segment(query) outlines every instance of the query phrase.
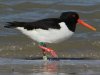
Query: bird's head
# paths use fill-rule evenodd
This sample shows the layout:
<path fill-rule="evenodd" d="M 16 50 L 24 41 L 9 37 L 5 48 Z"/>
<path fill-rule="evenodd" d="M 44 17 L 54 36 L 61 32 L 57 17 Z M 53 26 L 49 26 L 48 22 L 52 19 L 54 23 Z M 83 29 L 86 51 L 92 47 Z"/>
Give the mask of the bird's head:
<path fill-rule="evenodd" d="M 92 26 L 86 23 L 82 20 L 80 19 L 78 14 L 75 12 L 63 12 L 60 17 L 61 20 L 64 21 L 70 30 L 75 31 L 76 25 L 78 23 L 94 31 L 97 31 L 95 30 L 97 29 Z"/>

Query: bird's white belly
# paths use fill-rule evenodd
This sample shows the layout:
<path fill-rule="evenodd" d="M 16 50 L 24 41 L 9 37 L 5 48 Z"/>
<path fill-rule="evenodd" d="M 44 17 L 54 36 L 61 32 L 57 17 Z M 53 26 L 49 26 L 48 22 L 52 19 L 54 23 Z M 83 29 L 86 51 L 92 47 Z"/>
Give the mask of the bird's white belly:
<path fill-rule="evenodd" d="M 68 29 L 65 25 L 65 23 L 61 22 L 63 23 L 59 23 L 61 27 L 60 29 L 50 29 L 46 30 L 40 29 L 28 30 L 21 27 L 17 27 L 17 29 L 21 30 L 21 32 L 28 36 L 32 39 L 38 42 L 42 42 L 51 43 L 55 43 L 63 41 L 66 39 L 67 39 L 72 36 L 73 32 Z"/>

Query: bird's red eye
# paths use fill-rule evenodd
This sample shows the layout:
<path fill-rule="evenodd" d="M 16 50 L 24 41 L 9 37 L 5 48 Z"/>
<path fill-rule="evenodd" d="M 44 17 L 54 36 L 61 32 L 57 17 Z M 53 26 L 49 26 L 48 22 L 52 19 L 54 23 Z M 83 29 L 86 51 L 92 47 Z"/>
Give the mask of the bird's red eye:
<path fill-rule="evenodd" d="M 72 15 L 72 17 L 77 17 L 74 15 Z"/>

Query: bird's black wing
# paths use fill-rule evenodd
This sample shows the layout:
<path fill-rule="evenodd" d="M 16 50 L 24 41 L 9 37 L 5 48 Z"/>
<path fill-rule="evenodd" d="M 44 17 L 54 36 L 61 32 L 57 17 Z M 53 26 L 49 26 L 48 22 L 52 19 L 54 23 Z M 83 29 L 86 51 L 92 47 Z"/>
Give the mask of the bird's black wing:
<path fill-rule="evenodd" d="M 8 24 L 4 27 L 9 28 L 23 27 L 25 29 L 30 30 L 37 29 L 41 29 L 48 30 L 49 28 L 56 29 L 60 29 L 60 27 L 59 23 L 61 22 L 60 19 L 53 18 L 49 18 L 47 19 L 40 20 L 33 22 L 19 22 L 15 21 L 11 22 L 7 22 Z"/>

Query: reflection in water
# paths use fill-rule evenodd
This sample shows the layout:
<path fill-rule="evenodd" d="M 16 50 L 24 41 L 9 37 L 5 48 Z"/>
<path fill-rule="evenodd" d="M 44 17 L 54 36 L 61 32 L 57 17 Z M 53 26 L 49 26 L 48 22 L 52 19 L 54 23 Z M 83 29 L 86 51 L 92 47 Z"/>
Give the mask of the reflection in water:
<path fill-rule="evenodd" d="M 57 74 L 58 70 L 58 63 L 55 61 L 51 62 L 47 62 L 45 61 L 42 65 L 35 67 L 33 65 L 33 75 L 35 73 L 36 75 L 37 73 L 41 75 L 43 74 L 44 75 L 53 75 Z M 38 68 L 38 69 L 37 70 L 37 68 Z"/>
<path fill-rule="evenodd" d="M 57 68 L 58 70 L 57 66 L 58 68 L 57 63 L 58 62 L 53 62 L 51 63 L 45 62 L 43 66 L 43 71 L 46 72 L 57 72 Z"/>

